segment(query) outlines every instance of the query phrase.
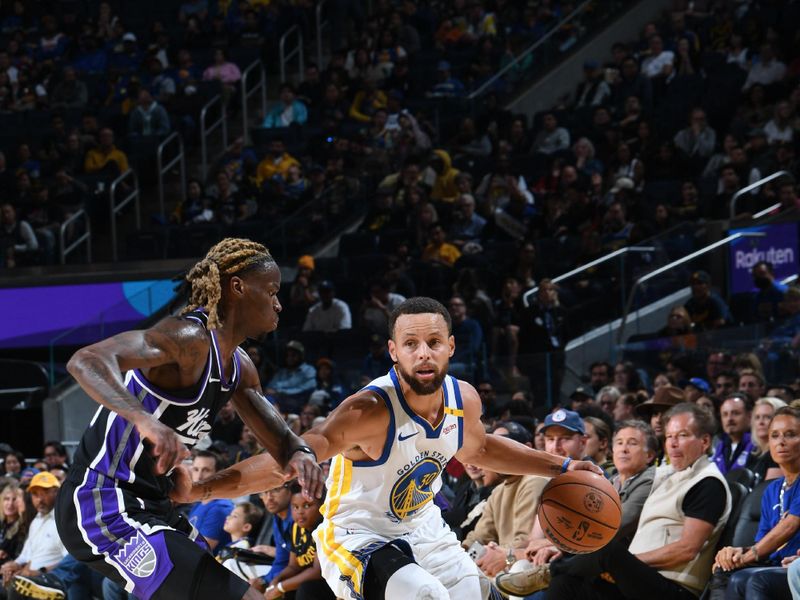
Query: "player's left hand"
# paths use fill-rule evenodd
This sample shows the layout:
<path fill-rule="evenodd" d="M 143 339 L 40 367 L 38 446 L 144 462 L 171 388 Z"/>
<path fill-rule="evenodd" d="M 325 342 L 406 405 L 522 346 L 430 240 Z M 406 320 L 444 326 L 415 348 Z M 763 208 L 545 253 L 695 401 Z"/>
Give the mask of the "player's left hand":
<path fill-rule="evenodd" d="M 567 470 L 568 471 L 587 470 L 599 475 L 606 477 L 602 469 L 591 461 L 584 461 L 582 460 L 578 461 L 574 460 L 569 463 Z"/>
<path fill-rule="evenodd" d="M 298 451 L 291 455 L 290 459 L 287 465 L 285 479 L 290 480 L 296 478 L 302 488 L 304 497 L 308 500 L 313 500 L 321 498 L 324 483 L 322 471 L 320 467 L 317 463 L 314 456 L 305 452 Z"/>
<path fill-rule="evenodd" d="M 489 577 L 493 577 L 502 571 L 506 566 L 506 558 L 507 554 L 506 550 L 499 546 L 494 542 L 490 542 L 485 546 L 486 551 L 482 557 L 476 561 L 476 565 Z"/>

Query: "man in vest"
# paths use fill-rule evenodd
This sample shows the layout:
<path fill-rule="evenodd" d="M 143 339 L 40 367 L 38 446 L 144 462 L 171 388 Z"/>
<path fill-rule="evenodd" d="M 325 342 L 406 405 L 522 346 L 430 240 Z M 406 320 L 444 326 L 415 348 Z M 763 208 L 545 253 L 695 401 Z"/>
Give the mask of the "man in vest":
<path fill-rule="evenodd" d="M 695 404 L 681 403 L 670 409 L 666 416 L 666 452 L 671 463 L 657 468 L 652 490 L 643 506 L 637 530 L 628 548 L 620 541 L 614 540 L 596 553 L 597 565 L 595 572 L 576 575 L 560 571 L 559 562 L 537 567 L 528 572 L 528 585 L 513 591 L 520 595 L 527 595 L 548 587 L 547 598 L 579 598 L 583 600 L 595 600 L 655 598 L 662 600 L 696 600 L 710 576 L 718 539 L 730 513 L 731 496 L 724 478 L 708 457 L 714 426 L 713 417 Z"/>

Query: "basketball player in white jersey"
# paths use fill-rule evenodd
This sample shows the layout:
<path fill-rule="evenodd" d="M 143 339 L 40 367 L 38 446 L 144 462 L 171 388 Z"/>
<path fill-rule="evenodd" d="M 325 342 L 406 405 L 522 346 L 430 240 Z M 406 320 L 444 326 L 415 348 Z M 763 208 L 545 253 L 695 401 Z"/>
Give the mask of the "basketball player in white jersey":
<path fill-rule="evenodd" d="M 553 476 L 568 470 L 601 470 L 590 462 L 576 461 L 535 450 L 504 437 L 486 434 L 480 420 L 481 400 L 473 386 L 447 375 L 448 362 L 455 349 L 449 313 L 438 301 L 422 297 L 406 300 L 391 314 L 389 352 L 395 364 L 391 371 L 347 399 L 320 424 L 302 436 L 320 461 L 333 457 L 327 485 L 328 495 L 322 510 L 324 520 L 314 533 L 323 576 L 339 598 L 346 600 L 451 600 L 479 600 L 490 595 L 488 580 L 481 584 L 479 570 L 443 520 L 433 498 L 441 486 L 440 473 L 451 458 L 507 474 Z M 181 473 L 173 498 L 184 502 L 213 497 L 235 497 L 280 485 L 282 475 L 273 458 L 264 453 L 218 473 L 208 480 L 192 484 L 186 473 Z"/>

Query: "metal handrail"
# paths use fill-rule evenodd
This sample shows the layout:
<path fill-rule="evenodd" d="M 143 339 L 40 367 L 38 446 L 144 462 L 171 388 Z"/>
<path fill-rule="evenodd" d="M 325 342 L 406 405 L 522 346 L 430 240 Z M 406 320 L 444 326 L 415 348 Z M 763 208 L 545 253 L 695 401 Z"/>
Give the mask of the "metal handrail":
<path fill-rule="evenodd" d="M 159 203 L 160 213 L 162 217 L 166 217 L 165 208 L 165 202 L 164 175 L 167 174 L 172 167 L 179 163 L 180 165 L 180 174 L 181 198 L 184 198 L 186 194 L 186 174 L 185 157 L 183 141 L 179 133 L 174 132 L 160 143 L 157 149 L 157 160 Z M 178 153 L 166 165 L 163 161 L 163 155 L 165 150 L 173 141 L 177 141 Z"/>
<path fill-rule="evenodd" d="M 243 135 L 245 144 L 250 143 L 249 118 L 248 102 L 250 98 L 260 90 L 261 102 L 261 114 L 266 115 L 267 106 L 266 87 L 266 75 L 264 70 L 262 61 L 258 58 L 246 68 L 242 74 L 241 83 L 242 111 Z M 251 76 L 255 71 L 259 76 L 257 82 L 252 88 L 248 90 L 248 84 Z"/>
<path fill-rule="evenodd" d="M 291 59 L 298 55 L 298 81 L 301 81 L 303 77 L 304 67 L 303 42 L 303 37 L 302 32 L 298 26 L 294 25 L 285 32 L 281 37 L 279 43 L 279 52 L 280 74 L 281 83 L 286 82 L 286 66 Z M 297 46 L 286 55 L 286 42 L 295 31 L 297 35 Z"/>
<path fill-rule="evenodd" d="M 627 318 L 632 306 L 635 295 L 638 290 L 640 285 L 678 266 L 714 250 L 722 246 L 727 245 L 736 240 L 745 237 L 763 237 L 767 234 L 763 232 L 738 232 L 698 250 L 692 253 L 665 265 L 638 278 L 632 287 L 621 320 L 618 336 L 618 343 L 622 343 L 623 336 Z"/>
<path fill-rule="evenodd" d="M 759 187 L 760 187 L 773 180 L 783 176 L 792 176 L 790 172 L 785 170 L 781 170 L 759 180 L 737 191 L 731 198 L 729 208 L 729 215 L 730 219 L 735 219 L 736 215 L 736 205 L 739 197 Z"/>
<path fill-rule="evenodd" d="M 80 209 L 61 224 L 59 231 L 59 252 L 61 265 L 66 264 L 66 257 L 82 243 L 86 241 L 87 251 L 87 263 L 91 263 L 91 225 L 88 213 L 84 209 Z M 85 220 L 85 230 L 83 234 L 67 246 L 66 243 L 66 232 L 69 226 L 81 218 Z"/>
<path fill-rule="evenodd" d="M 617 250 L 610 253 L 556 277 L 551 279 L 551 283 L 557 283 L 570 278 L 589 269 L 630 252 L 653 252 L 657 249 L 653 246 L 629 246 Z M 530 300 L 530 296 L 534 295 L 538 290 L 538 286 L 534 286 L 523 295 L 523 303 L 525 307 L 529 306 Z"/>
<path fill-rule="evenodd" d="M 529 55 L 546 42 L 561 29 L 564 24 L 569 21 L 575 16 L 584 11 L 589 5 L 593 3 L 593 0 L 585 0 L 582 4 L 575 9 L 566 17 L 553 26 L 544 36 L 535 42 L 519 55 L 514 57 L 512 61 L 506 65 L 477 89 L 467 96 L 467 100 L 474 100 L 482 94 L 493 85 L 520 61 Z"/>
<path fill-rule="evenodd" d="M 201 160 L 201 169 L 204 182 L 208 175 L 208 138 L 217 128 L 222 127 L 223 153 L 228 146 L 226 107 L 221 95 L 216 95 L 203 106 L 200 115 Z M 209 125 L 205 122 L 209 111 L 218 102 L 220 106 L 220 118 Z"/>
<path fill-rule="evenodd" d="M 753 220 L 757 220 L 769 214 L 776 209 L 781 208 L 781 203 L 779 202 L 770 206 L 765 209 L 754 214 L 752 217 Z"/>
<path fill-rule="evenodd" d="M 327 0 L 322 0 L 317 2 L 315 11 L 316 25 L 316 40 L 317 62 L 318 69 L 323 69 L 322 31 L 323 29 L 329 25 L 327 21 L 322 22 L 322 12 Z"/>
<path fill-rule="evenodd" d="M 141 227 L 140 204 L 140 199 L 138 177 L 133 170 L 129 169 L 111 183 L 109 196 L 110 208 L 110 219 L 112 243 L 112 259 L 115 263 L 118 259 L 117 230 L 116 217 L 119 212 L 133 200 L 135 203 L 135 211 L 136 227 L 138 231 Z M 118 204 L 116 200 L 117 188 L 121 183 L 131 177 L 133 178 L 133 186 L 129 194 L 122 199 Z"/>

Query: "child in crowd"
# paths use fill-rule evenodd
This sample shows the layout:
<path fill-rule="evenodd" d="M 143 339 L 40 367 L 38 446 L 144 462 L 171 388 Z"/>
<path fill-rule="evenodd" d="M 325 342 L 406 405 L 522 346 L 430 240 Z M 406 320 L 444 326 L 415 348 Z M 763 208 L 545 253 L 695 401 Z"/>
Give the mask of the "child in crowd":
<path fill-rule="evenodd" d="M 322 578 L 320 565 L 316 553 L 316 548 L 312 533 L 322 521 L 320 509 L 325 497 L 311 501 L 304 498 L 299 484 L 294 483 L 291 488 L 291 510 L 294 523 L 292 530 L 290 559 L 286 568 L 271 581 L 265 592 L 265 600 L 272 600 L 282 597 L 286 600 L 335 600 L 333 593 Z"/>
<path fill-rule="evenodd" d="M 263 517 L 263 509 L 249 502 L 243 502 L 236 505 L 232 512 L 226 517 L 223 529 L 231 536 L 231 541 L 218 552 L 218 559 L 226 556 L 226 550 L 231 548 L 250 549 L 251 545 L 249 537 L 258 526 Z M 249 582 L 250 578 L 258 576 L 257 569 L 258 565 L 247 564 L 234 557 L 229 557 L 219 561 L 228 569 Z"/>

